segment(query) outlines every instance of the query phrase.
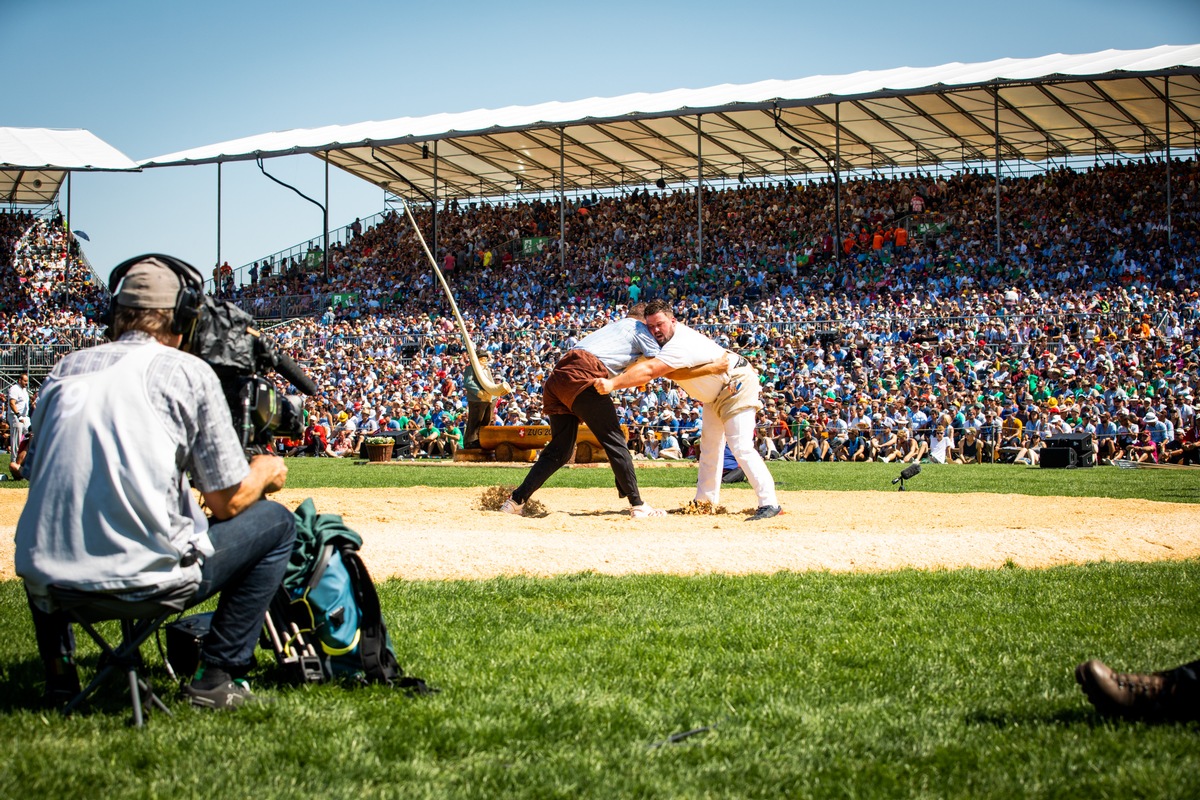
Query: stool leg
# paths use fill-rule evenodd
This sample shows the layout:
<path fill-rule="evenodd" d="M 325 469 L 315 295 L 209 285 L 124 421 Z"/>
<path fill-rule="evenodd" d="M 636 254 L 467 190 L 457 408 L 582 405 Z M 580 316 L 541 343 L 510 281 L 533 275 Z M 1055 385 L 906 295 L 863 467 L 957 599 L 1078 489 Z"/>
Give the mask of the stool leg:
<path fill-rule="evenodd" d="M 131 666 L 128 670 L 128 676 L 130 687 L 130 693 L 133 712 L 132 720 L 134 727 L 142 727 L 144 723 L 140 689 L 137 675 L 136 668 Z"/>
<path fill-rule="evenodd" d="M 138 668 L 140 664 L 140 655 L 138 648 L 134 648 L 132 653 L 126 653 L 126 670 L 129 684 L 133 726 L 141 728 L 144 724 L 144 710 L 142 700 L 142 689 L 143 683 L 138 675 Z M 122 635 L 122 649 L 127 649 L 135 637 L 136 620 L 121 620 Z"/>
<path fill-rule="evenodd" d="M 166 705 L 165 705 L 154 691 L 151 685 L 147 682 L 139 678 L 139 684 L 144 693 L 144 699 L 168 716 L 174 716 Z"/>
<path fill-rule="evenodd" d="M 95 642 L 102 652 L 97 673 L 86 687 L 62 709 L 62 713 L 68 716 L 89 697 L 110 674 L 119 671 L 125 672 L 129 689 L 132 712 L 131 724 L 135 727 L 143 727 L 148 713 L 153 706 L 171 717 L 171 712 L 154 691 L 151 685 L 139 676 L 139 668 L 144 668 L 139 649 L 149 636 L 174 612 L 165 610 L 159 617 L 138 619 L 120 618 L 122 636 L 121 641 L 114 649 L 91 623 L 80 614 L 70 613 L 72 620 L 80 625 Z"/>

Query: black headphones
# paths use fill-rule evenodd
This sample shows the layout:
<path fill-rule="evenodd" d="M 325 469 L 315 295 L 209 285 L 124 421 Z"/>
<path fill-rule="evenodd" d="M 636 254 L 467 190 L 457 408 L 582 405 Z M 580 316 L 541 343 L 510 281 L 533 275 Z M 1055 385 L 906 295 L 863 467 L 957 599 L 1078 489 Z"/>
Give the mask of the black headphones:
<path fill-rule="evenodd" d="M 177 275 L 180 281 L 180 289 L 176 297 L 173 312 L 172 333 L 184 335 L 185 345 L 191 338 L 204 306 L 203 278 L 196 268 L 183 260 L 163 254 L 152 253 L 141 255 L 128 259 L 117 266 L 110 275 L 108 284 L 111 296 L 106 322 L 111 332 L 117 303 L 118 286 L 133 266 L 148 259 L 155 259 L 163 263 Z"/>

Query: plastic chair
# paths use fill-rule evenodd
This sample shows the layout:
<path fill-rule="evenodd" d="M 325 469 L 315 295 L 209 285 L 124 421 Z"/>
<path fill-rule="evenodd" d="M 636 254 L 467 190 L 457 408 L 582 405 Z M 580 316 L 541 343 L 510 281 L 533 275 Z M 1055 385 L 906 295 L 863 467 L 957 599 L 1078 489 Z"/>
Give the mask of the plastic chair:
<path fill-rule="evenodd" d="M 143 667 L 140 646 L 161 627 L 169 617 L 184 610 L 195 591 L 195 586 L 144 600 L 127 600 L 110 593 L 89 592 L 51 585 L 48 592 L 53 603 L 70 621 L 78 624 L 101 649 L 100 669 L 90 683 L 63 708 L 62 713 L 68 716 L 95 692 L 110 675 L 119 670 L 127 675 L 133 715 L 132 724 L 140 728 L 144 722 L 144 703 L 148 703 L 171 716 L 170 712 L 138 672 Z M 97 630 L 96 623 L 110 620 L 120 620 L 121 638 L 114 646 Z"/>

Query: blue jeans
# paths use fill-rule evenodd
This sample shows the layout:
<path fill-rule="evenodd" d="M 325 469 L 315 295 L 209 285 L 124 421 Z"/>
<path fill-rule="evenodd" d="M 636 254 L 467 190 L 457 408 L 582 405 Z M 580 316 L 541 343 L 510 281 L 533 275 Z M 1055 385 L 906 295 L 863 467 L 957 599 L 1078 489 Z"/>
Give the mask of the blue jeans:
<path fill-rule="evenodd" d="M 238 675 L 253 663 L 253 655 L 270 601 L 281 584 L 292 552 L 295 535 L 295 519 L 293 513 L 279 503 L 263 500 L 254 504 L 230 520 L 213 524 L 208 531 L 216 552 L 203 563 L 201 583 L 188 606 L 196 605 L 220 592 L 216 611 L 203 646 L 202 658 L 208 664 Z M 49 670 L 54 661 L 74 656 L 74 639 L 65 615 L 61 612 L 45 613 L 36 608 L 31 600 L 30 604 L 41 657 Z"/>
<path fill-rule="evenodd" d="M 203 564 L 201 583 L 191 603 L 195 605 L 220 592 L 217 608 L 202 650 L 202 658 L 206 663 L 235 673 L 242 671 L 252 663 L 254 651 L 270 601 L 281 584 L 292 552 L 295 535 L 295 518 L 291 511 L 276 502 L 263 500 L 256 503 L 231 519 L 211 525 L 209 532 L 215 551 Z"/>

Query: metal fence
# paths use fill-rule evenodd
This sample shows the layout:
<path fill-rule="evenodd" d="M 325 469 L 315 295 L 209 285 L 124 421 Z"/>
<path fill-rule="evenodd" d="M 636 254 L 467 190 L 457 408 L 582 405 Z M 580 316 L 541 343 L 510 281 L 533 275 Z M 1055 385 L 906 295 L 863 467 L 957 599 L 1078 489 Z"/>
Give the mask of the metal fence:
<path fill-rule="evenodd" d="M 315 295 L 289 295 L 254 298 L 242 298 L 232 302 L 244 311 L 260 321 L 283 321 L 295 318 L 312 316 L 321 312 L 332 302 L 332 293 L 322 293 Z"/>
<path fill-rule="evenodd" d="M 310 249 L 314 247 L 321 248 L 324 243 L 324 236 L 319 231 L 315 236 L 303 242 L 270 254 L 255 261 L 233 268 L 233 281 L 235 286 L 247 286 L 251 284 L 250 277 L 251 268 L 257 265 L 260 271 L 264 263 L 270 265 L 272 275 L 286 274 L 293 264 L 309 272 L 311 265 L 306 265 L 306 257 Z M 329 229 L 328 240 L 331 248 L 348 244 L 354 236 L 350 224 Z M 390 211 L 384 210 L 359 220 L 363 232 L 380 223 Z M 206 290 L 215 291 L 217 288 L 212 280 L 206 280 Z"/>
<path fill-rule="evenodd" d="M 27 373 L 35 383 L 39 383 L 62 357 L 73 351 L 97 343 L 95 341 L 76 344 L 8 344 L 0 343 L 0 379 L 5 387 L 12 383 L 20 373 Z"/>

